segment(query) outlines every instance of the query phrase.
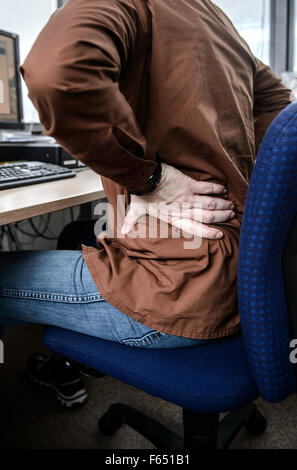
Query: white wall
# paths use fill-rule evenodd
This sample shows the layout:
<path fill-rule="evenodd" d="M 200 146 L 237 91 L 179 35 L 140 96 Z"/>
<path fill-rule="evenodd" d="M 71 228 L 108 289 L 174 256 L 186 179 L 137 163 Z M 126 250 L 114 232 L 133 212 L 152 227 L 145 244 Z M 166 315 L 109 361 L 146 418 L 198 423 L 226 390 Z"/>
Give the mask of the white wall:
<path fill-rule="evenodd" d="M 46 23 L 51 15 L 56 9 L 57 1 L 55 0 L 0 0 L 0 29 L 12 32 L 18 34 L 20 38 L 20 61 L 22 63 L 30 50 L 32 45 L 40 31 Z M 35 122 L 39 122 L 37 113 L 27 96 L 27 88 L 22 80 L 23 91 L 24 113 L 24 122 L 31 122 L 32 119 Z"/>

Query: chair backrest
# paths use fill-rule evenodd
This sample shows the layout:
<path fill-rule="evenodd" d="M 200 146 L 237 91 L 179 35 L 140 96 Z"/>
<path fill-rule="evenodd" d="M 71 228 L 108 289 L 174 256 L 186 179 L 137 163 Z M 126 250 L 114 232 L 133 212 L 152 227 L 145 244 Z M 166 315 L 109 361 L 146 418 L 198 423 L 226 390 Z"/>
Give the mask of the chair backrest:
<path fill-rule="evenodd" d="M 296 390 L 295 372 L 289 358 L 291 337 L 282 264 L 282 257 L 286 241 L 297 212 L 297 102 L 294 102 L 279 114 L 266 133 L 259 152 L 250 183 L 241 231 L 239 255 L 238 280 L 238 300 L 244 339 L 252 372 L 260 394 L 266 400 L 272 402 L 280 401 Z"/>

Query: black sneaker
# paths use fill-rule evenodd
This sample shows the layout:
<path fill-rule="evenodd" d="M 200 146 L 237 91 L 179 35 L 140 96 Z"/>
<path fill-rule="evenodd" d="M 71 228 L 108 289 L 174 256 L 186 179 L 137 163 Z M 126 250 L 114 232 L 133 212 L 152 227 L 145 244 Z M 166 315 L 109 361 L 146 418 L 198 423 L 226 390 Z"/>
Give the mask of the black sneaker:
<path fill-rule="evenodd" d="M 34 383 L 51 388 L 55 391 L 57 399 L 63 406 L 70 407 L 74 405 L 84 403 L 88 396 L 84 384 L 81 374 L 75 364 L 62 357 L 52 355 L 48 356 L 41 353 L 34 353 L 28 358 L 27 368 L 28 376 Z"/>

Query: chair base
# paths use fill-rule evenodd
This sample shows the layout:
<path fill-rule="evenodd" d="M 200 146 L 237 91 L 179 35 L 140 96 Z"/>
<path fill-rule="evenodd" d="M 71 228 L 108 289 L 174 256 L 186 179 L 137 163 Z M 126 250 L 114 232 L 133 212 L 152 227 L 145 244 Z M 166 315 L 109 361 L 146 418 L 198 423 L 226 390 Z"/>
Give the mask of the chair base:
<path fill-rule="evenodd" d="M 110 406 L 107 412 L 99 419 L 98 424 L 99 429 L 104 436 L 111 436 L 120 428 L 123 423 L 127 424 L 145 437 L 158 449 L 187 449 L 191 450 L 198 449 L 226 449 L 241 429 L 245 426 L 249 433 L 258 435 L 263 434 L 267 426 L 266 420 L 259 412 L 255 404 L 250 404 L 240 409 L 229 412 L 219 423 L 219 414 L 209 414 L 201 413 L 183 408 L 184 440 L 163 425 L 140 412 L 124 404 L 118 403 Z"/>

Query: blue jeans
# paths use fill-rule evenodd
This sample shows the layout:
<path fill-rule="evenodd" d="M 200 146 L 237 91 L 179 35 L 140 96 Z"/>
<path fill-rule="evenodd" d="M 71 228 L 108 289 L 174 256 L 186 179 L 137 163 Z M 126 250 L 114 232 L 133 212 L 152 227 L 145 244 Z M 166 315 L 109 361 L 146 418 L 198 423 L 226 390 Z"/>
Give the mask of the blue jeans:
<path fill-rule="evenodd" d="M 107 340 L 118 342 L 130 346 L 135 346 L 149 348 L 174 348 L 191 346 L 207 342 L 206 340 L 191 339 L 172 335 L 159 332 L 140 323 L 117 309 L 104 300 L 95 285 L 83 258 L 81 251 L 63 250 L 55 251 L 0 252 L 0 329 L 6 326 L 13 326 L 29 324 L 40 324 L 56 326 Z"/>

